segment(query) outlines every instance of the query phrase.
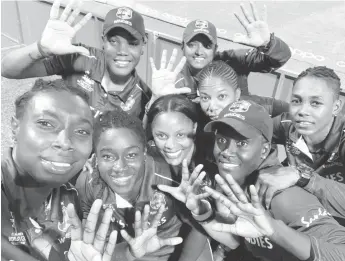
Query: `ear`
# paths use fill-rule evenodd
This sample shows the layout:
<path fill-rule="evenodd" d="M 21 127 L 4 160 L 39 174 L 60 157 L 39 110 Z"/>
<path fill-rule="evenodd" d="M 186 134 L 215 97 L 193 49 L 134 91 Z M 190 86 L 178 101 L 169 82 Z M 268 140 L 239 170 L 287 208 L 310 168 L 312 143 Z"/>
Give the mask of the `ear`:
<path fill-rule="evenodd" d="M 271 144 L 269 142 L 265 141 L 264 142 L 262 148 L 261 154 L 261 158 L 264 159 L 266 159 L 268 155 L 270 152 L 271 148 Z"/>
<path fill-rule="evenodd" d="M 239 101 L 241 94 L 241 89 L 239 88 L 238 87 L 235 91 L 235 101 Z"/>
<path fill-rule="evenodd" d="M 193 135 L 195 135 L 197 130 L 197 127 L 198 125 L 196 121 L 193 126 Z"/>
<path fill-rule="evenodd" d="M 19 121 L 14 115 L 11 119 L 11 123 L 12 135 L 14 141 L 15 141 L 19 131 Z"/>
<path fill-rule="evenodd" d="M 337 116 L 340 112 L 342 108 L 343 104 L 342 100 L 339 99 L 335 101 L 334 100 L 332 113 L 334 116 Z"/>

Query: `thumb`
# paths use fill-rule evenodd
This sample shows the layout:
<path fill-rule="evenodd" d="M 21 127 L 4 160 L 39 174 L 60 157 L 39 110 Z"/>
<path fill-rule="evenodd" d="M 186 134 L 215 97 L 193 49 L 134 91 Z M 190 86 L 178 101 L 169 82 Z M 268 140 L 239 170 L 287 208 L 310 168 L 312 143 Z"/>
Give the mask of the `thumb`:
<path fill-rule="evenodd" d="M 122 230 L 120 231 L 121 235 L 125 241 L 129 244 L 131 244 L 131 243 L 133 239 L 127 232 L 128 231 Z"/>
<path fill-rule="evenodd" d="M 70 53 L 78 53 L 82 55 L 90 56 L 89 50 L 84 47 L 80 46 L 76 46 L 72 45 L 70 49 Z"/>

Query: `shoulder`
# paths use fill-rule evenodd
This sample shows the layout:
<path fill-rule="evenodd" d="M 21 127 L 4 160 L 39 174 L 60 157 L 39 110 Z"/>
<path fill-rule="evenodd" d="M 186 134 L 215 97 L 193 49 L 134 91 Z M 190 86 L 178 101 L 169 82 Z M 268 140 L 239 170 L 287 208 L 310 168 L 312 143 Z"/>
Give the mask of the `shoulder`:
<path fill-rule="evenodd" d="M 303 217 L 312 217 L 316 214 L 320 212 L 327 212 L 316 197 L 310 193 L 299 187 L 294 186 L 284 190 L 278 194 L 276 194 L 272 200 L 271 207 L 271 212 L 275 219 L 279 219 L 283 221 L 287 225 L 294 223 L 299 223 Z"/>

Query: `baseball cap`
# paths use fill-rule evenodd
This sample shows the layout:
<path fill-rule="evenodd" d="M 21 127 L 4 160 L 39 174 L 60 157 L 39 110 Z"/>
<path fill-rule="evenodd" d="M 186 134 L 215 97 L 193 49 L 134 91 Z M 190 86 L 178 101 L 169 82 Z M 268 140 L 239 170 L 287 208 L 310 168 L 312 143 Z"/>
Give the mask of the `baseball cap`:
<path fill-rule="evenodd" d="M 136 39 L 140 39 L 145 38 L 145 27 L 143 18 L 141 14 L 128 7 L 120 7 L 110 10 L 107 14 L 103 26 L 103 35 L 105 35 L 111 30 L 117 27 L 120 27 L 126 30 L 133 35 Z"/>
<path fill-rule="evenodd" d="M 210 132 L 215 130 L 215 124 L 219 123 L 223 123 L 231 127 L 237 132 L 243 136 L 247 138 L 251 138 L 255 137 L 259 135 L 263 135 L 268 141 L 271 141 L 273 133 L 273 122 L 268 112 L 265 108 L 261 106 L 252 101 L 242 100 L 233 103 L 224 108 L 220 114 L 217 120 L 210 122 L 205 126 L 204 131 L 206 132 Z"/>
<path fill-rule="evenodd" d="M 188 43 L 195 35 L 202 34 L 206 35 L 210 40 L 212 43 L 217 44 L 217 34 L 216 27 L 210 22 L 206 20 L 195 20 L 191 22 L 190 22 L 185 29 L 183 35 L 183 42 Z"/>

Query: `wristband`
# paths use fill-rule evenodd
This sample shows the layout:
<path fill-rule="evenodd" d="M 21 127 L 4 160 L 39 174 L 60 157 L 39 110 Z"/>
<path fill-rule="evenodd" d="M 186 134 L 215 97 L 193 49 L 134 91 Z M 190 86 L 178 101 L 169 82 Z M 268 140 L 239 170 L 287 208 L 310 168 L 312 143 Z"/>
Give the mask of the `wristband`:
<path fill-rule="evenodd" d="M 206 223 L 214 219 L 215 215 L 215 214 L 212 208 L 210 203 L 206 200 L 200 200 L 203 202 L 207 204 L 209 210 L 205 213 L 200 215 L 197 215 L 192 212 L 192 216 L 193 216 L 195 220 L 201 223 Z"/>
<path fill-rule="evenodd" d="M 46 58 L 50 56 L 45 52 L 43 51 L 41 43 L 41 41 L 40 39 L 37 43 L 38 50 L 40 54 L 41 54 L 43 58 Z"/>

